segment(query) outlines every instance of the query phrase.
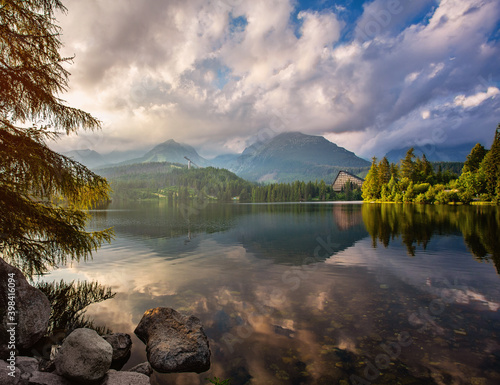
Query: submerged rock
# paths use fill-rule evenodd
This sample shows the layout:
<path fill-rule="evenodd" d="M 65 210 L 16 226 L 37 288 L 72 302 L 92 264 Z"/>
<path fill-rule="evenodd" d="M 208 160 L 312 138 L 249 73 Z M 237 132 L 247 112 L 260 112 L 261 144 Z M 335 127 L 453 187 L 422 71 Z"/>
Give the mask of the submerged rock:
<path fill-rule="evenodd" d="M 9 352 L 7 343 L 10 337 L 8 323 L 16 323 L 15 328 L 15 342 L 17 349 L 24 350 L 28 350 L 46 333 L 51 310 L 49 301 L 45 295 L 38 289 L 30 285 L 20 270 L 10 265 L 0 257 L 0 358 L 4 359 L 8 357 Z M 10 319 L 8 311 L 9 300 L 16 313 L 15 319 Z M 10 301 L 9 294 L 15 294 L 14 301 Z"/>
<path fill-rule="evenodd" d="M 54 360 L 57 374 L 61 375 L 70 380 L 84 384 L 92 383 L 101 380 L 105 376 L 111 365 L 113 352 L 111 345 L 107 342 L 94 331 L 90 329 L 81 328 L 73 331 L 63 342 Z"/>
<path fill-rule="evenodd" d="M 145 312 L 139 324 L 135 330 L 135 334 L 146 344 L 148 361 L 155 370 L 162 373 L 183 372 L 193 372 L 200 373 L 206 371 L 210 368 L 210 352 L 208 340 L 203 330 L 200 320 L 193 316 L 185 316 L 170 308 L 159 307 Z"/>

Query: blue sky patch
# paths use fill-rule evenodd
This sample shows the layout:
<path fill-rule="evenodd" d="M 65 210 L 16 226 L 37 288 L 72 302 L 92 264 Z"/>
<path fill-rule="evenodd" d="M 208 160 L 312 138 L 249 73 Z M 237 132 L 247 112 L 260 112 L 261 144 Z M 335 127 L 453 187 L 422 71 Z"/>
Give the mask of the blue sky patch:
<path fill-rule="evenodd" d="M 229 16 L 229 27 L 231 32 L 239 32 L 244 31 L 246 27 L 248 24 L 248 22 L 245 16 L 240 16 L 235 18 L 231 13 Z"/>
<path fill-rule="evenodd" d="M 217 88 L 222 90 L 226 84 L 230 81 L 232 76 L 231 77 L 232 72 L 230 68 L 222 65 L 217 68 L 216 74 L 216 78 L 214 80 L 214 84 Z"/>

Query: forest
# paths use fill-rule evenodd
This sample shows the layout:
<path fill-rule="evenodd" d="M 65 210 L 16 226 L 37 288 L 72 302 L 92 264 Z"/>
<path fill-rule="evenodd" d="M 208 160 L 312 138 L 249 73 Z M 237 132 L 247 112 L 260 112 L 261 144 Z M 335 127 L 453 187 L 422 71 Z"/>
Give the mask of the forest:
<path fill-rule="evenodd" d="M 490 150 L 486 150 L 480 143 L 476 144 L 467 157 L 459 176 L 447 171 L 443 173 L 440 168 L 437 173 L 431 163 L 426 159 L 425 154 L 420 158 L 414 155 L 414 149 L 410 148 L 399 164 L 389 163 L 385 157 L 378 163 L 376 158 L 372 158 L 372 164 L 362 188 L 362 196 L 364 201 L 371 202 L 391 202 L 441 204 L 456 203 L 469 204 L 473 202 L 500 202 L 500 123 L 495 131 L 495 137 Z"/>
<path fill-rule="evenodd" d="M 346 183 L 342 192 L 334 192 L 331 185 L 323 181 L 264 184 L 246 181 L 228 170 L 210 167 L 202 168 L 188 168 L 179 164 L 163 162 L 155 162 L 112 167 L 100 170 L 99 174 L 107 178 L 110 182 L 112 190 L 112 198 L 116 200 L 132 200 L 165 198 L 172 202 L 182 202 L 195 199 L 204 200 L 213 200 L 224 202 L 238 200 L 242 203 L 251 202 L 286 202 L 344 200 L 361 200 L 361 190 L 350 183 Z"/>
<path fill-rule="evenodd" d="M 246 181 L 228 170 L 211 167 L 188 169 L 185 165 L 165 162 L 144 163 L 111 167 L 99 170 L 98 173 L 109 180 L 112 190 L 111 198 L 115 200 L 167 199 L 171 202 L 185 202 L 191 200 L 210 200 L 222 202 L 237 201 L 241 203 L 262 202 L 295 202 L 318 201 L 358 201 L 363 199 L 361 189 L 351 183 L 346 183 L 340 192 L 333 191 L 331 183 L 322 180 L 311 182 L 297 181 L 290 183 L 262 183 Z M 448 185 L 458 178 L 458 171 L 463 168 L 464 163 L 446 162 L 431 163 L 424 159 L 411 160 L 414 165 L 414 188 L 421 189 L 420 184 L 431 183 L 435 185 L 434 189 L 440 189 L 440 185 Z M 397 175 L 391 183 L 391 178 L 386 178 L 391 192 L 396 179 L 399 183 L 398 188 L 404 189 L 409 186 L 410 181 L 397 179 L 401 172 L 399 165 L 391 164 L 384 158 L 379 164 L 375 164 L 376 170 L 372 166 L 371 173 L 368 177 L 368 185 L 374 181 L 374 172 L 381 175 L 380 181 L 384 181 L 383 175 Z M 388 189 L 380 184 L 378 188 L 386 194 Z M 380 194 L 377 199 L 364 199 L 382 201 Z M 399 195 L 395 201 L 404 201 Z"/>

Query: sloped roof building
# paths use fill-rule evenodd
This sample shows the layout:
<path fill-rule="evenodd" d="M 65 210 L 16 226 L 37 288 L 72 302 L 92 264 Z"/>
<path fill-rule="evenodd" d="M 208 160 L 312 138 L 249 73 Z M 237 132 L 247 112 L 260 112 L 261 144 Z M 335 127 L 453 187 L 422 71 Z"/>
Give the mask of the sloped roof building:
<path fill-rule="evenodd" d="M 359 187 L 360 188 L 361 188 L 364 181 L 364 179 L 360 178 L 345 171 L 340 171 L 334 181 L 332 185 L 333 190 L 336 192 L 340 192 L 345 185 L 347 181 L 351 181 L 354 185 Z"/>

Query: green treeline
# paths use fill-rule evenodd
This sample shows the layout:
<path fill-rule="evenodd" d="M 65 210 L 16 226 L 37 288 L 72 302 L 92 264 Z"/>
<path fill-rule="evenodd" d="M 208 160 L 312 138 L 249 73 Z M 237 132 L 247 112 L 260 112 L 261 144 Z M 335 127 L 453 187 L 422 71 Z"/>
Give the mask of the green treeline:
<path fill-rule="evenodd" d="M 118 200 L 132 200 L 158 198 L 167 198 L 169 202 L 183 202 L 194 199 L 205 200 L 230 201 L 237 198 L 241 202 L 288 202 L 311 201 L 344 200 L 361 200 L 361 190 L 348 181 L 340 193 L 333 191 L 332 186 L 323 181 L 264 184 L 253 183 L 240 178 L 230 171 L 211 167 L 203 168 L 188 168 L 182 165 L 163 162 L 156 163 L 145 163 L 114 167 L 101 170 L 100 174 L 104 176 L 110 181 L 113 192 L 111 197 Z"/>
<path fill-rule="evenodd" d="M 494 141 L 489 152 L 478 142 L 468 156 L 459 176 L 448 171 L 443 172 L 439 166 L 437 173 L 433 166 L 424 155 L 420 158 L 415 156 L 413 148 L 409 149 L 405 157 L 399 164 L 389 163 L 385 157 L 379 162 L 373 158 L 371 167 L 362 188 L 363 201 L 442 204 L 451 203 L 463 203 L 468 204 L 473 201 L 500 202 L 500 123 L 496 130 Z"/>
<path fill-rule="evenodd" d="M 193 168 L 189 169 L 183 165 L 165 162 L 152 162 L 114 167 L 101 170 L 101 174 L 109 180 L 113 191 L 112 195 L 113 199 L 133 200 L 165 197 L 172 201 L 185 201 L 192 198 L 205 199 L 215 199 L 224 201 L 231 200 L 233 196 L 238 196 L 242 190 L 251 191 L 252 183 L 240 178 L 230 171 L 211 167 L 203 168 Z"/>
<path fill-rule="evenodd" d="M 361 190 L 348 181 L 341 192 L 334 192 L 331 184 L 326 184 L 322 179 L 321 181 L 307 182 L 296 181 L 292 183 L 283 183 L 264 185 L 254 185 L 251 190 L 250 195 L 240 195 L 240 202 L 289 202 L 312 201 L 325 201 L 338 200 L 342 201 L 361 200 Z"/>

